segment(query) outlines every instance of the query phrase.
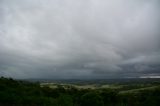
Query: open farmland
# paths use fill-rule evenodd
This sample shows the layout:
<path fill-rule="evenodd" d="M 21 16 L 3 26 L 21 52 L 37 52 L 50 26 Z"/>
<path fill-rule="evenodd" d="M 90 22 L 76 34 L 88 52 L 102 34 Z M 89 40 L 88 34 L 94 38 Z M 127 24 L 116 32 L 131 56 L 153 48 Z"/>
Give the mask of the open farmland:
<path fill-rule="evenodd" d="M 124 82 L 123 80 L 119 81 L 115 81 L 111 82 L 107 80 L 108 81 L 104 80 L 96 81 L 92 82 L 88 81 L 74 81 L 76 82 L 70 81 L 64 81 L 56 82 L 56 80 L 53 84 L 53 82 L 46 82 L 40 83 L 40 86 L 43 87 L 48 87 L 54 89 L 59 88 L 57 87 L 61 87 L 65 89 L 75 88 L 78 89 L 97 89 L 95 90 L 102 89 L 110 89 L 118 91 L 120 94 L 132 92 L 136 92 L 146 90 L 154 90 L 156 88 L 160 87 L 160 82 L 158 78 L 158 80 L 156 79 L 142 79 L 138 81 L 137 79 L 129 79 L 129 80 Z"/>

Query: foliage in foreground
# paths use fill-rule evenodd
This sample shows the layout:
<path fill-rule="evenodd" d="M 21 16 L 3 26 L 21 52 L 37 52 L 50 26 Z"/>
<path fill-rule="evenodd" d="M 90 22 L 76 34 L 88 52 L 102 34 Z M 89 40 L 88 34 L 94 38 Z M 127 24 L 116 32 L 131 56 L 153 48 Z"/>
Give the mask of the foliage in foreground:
<path fill-rule="evenodd" d="M 90 89 L 77 89 L 71 86 L 70 88 L 66 89 L 61 86 L 55 89 L 52 89 L 48 87 L 40 87 L 39 83 L 34 83 L 23 81 L 17 81 L 10 78 L 10 79 L 5 78 L 1 77 L 0 80 L 0 106 L 159 106 L 160 100 L 160 87 L 151 90 L 149 89 L 145 89 L 135 93 L 118 93 L 121 91 L 110 89 L 94 89 L 96 90 Z"/>

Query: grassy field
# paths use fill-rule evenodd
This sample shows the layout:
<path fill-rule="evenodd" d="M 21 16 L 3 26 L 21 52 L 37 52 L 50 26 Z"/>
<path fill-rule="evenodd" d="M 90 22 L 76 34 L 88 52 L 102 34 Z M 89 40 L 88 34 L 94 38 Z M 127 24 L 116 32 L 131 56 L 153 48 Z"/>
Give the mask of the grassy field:
<path fill-rule="evenodd" d="M 81 89 L 110 89 L 119 91 L 120 94 L 127 93 L 134 93 L 145 90 L 154 90 L 156 88 L 160 87 L 160 84 L 158 83 L 141 83 L 127 84 L 129 83 L 125 84 L 127 83 L 119 84 L 95 84 L 97 83 L 93 84 L 79 84 L 73 83 L 75 84 L 63 83 L 40 83 L 40 86 L 43 87 L 48 87 L 54 89 L 58 88 L 60 86 L 64 88 L 64 89 L 68 89 L 72 87 L 72 88 Z"/>
<path fill-rule="evenodd" d="M 138 93 L 145 90 L 155 90 L 155 89 L 160 87 L 160 85 L 156 85 L 158 86 L 153 86 L 140 88 L 133 89 L 121 91 L 119 92 L 120 94 L 131 93 Z"/>

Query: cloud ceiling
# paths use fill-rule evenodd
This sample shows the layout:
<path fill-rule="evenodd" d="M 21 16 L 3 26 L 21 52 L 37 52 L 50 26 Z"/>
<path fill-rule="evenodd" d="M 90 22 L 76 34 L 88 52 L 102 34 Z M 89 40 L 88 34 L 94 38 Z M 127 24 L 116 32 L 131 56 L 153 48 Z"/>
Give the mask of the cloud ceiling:
<path fill-rule="evenodd" d="M 0 0 L 0 75 L 18 78 L 110 78 L 129 77 L 156 76 L 160 75 L 160 16 L 159 12 L 160 8 L 160 4 L 159 0 L 86 0 Z"/>

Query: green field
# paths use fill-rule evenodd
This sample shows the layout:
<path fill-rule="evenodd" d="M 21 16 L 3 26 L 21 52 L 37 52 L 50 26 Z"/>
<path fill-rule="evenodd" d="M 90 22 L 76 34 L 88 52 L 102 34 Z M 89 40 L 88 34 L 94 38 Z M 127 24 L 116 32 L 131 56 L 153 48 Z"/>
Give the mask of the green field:
<path fill-rule="evenodd" d="M 145 83 L 130 84 L 77 84 L 61 83 L 40 83 L 40 86 L 43 87 L 48 87 L 54 89 L 58 88 L 60 86 L 64 88 L 64 89 L 68 89 L 72 87 L 72 88 L 81 89 L 96 89 L 94 90 L 103 89 L 109 89 L 121 91 L 119 92 L 121 93 L 129 92 L 136 91 L 134 92 L 138 91 L 150 89 L 150 90 L 160 87 L 160 84 L 159 83 L 153 84 L 149 83 L 143 84 Z"/>

